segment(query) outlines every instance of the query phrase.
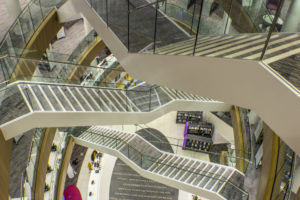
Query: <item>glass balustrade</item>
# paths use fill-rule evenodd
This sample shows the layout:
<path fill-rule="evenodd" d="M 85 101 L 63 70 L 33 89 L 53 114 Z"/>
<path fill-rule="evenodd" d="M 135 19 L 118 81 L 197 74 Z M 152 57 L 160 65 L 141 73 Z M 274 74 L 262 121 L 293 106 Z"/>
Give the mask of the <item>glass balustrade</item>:
<path fill-rule="evenodd" d="M 213 163 L 220 164 L 236 168 L 236 163 L 242 161 L 244 162 L 246 166 L 251 165 L 253 165 L 253 162 L 249 159 L 248 158 L 248 152 L 244 151 L 245 150 L 234 149 L 232 144 L 229 143 L 225 145 L 224 146 L 219 152 L 215 151 L 209 151 L 201 150 L 193 151 L 183 150 L 182 148 L 184 140 L 183 138 L 181 139 L 169 137 L 165 137 L 168 141 L 166 142 L 162 141 L 158 141 L 146 140 L 149 142 L 159 149 L 161 150 L 165 149 L 170 145 L 172 148 L 174 154 L 177 154 L 193 158 L 200 159 L 201 159 L 201 155 L 208 155 L 209 159 L 209 161 Z M 135 125 L 136 127 L 136 131 L 143 129 L 145 131 L 150 135 L 152 135 L 151 131 L 146 130 L 150 128 L 148 126 L 143 124 L 138 124 L 140 125 Z"/>
<path fill-rule="evenodd" d="M 154 165 L 159 165 L 162 167 L 166 167 L 170 169 L 169 171 L 178 171 L 176 172 L 182 171 L 187 174 L 187 172 L 191 176 L 195 175 L 203 178 L 207 178 L 207 180 L 211 180 L 218 183 L 219 185 L 223 185 L 229 184 L 225 187 L 228 187 L 232 189 L 232 191 L 237 192 L 240 199 L 248 199 L 248 193 L 244 191 L 241 187 L 232 182 L 228 178 L 227 180 L 222 177 L 218 176 L 214 173 L 207 171 L 203 171 L 196 173 L 196 169 L 198 166 L 188 169 L 184 168 L 184 164 L 172 165 L 172 163 L 168 164 L 167 162 L 158 161 L 158 157 L 154 157 L 148 152 L 138 148 L 135 146 L 123 140 L 118 136 L 114 136 L 114 137 L 106 135 L 102 133 L 95 133 L 88 130 L 83 132 L 90 134 L 92 138 L 93 136 L 97 137 L 97 143 L 101 143 L 109 140 L 113 140 L 110 143 L 110 148 L 116 149 L 118 151 L 124 156 L 125 156 L 131 161 L 141 168 L 147 170 Z"/>
<path fill-rule="evenodd" d="M 25 172 L 25 176 L 22 180 L 21 190 L 23 194 L 21 194 L 21 197 L 23 197 L 27 199 L 34 199 L 35 191 L 36 174 L 39 160 L 39 156 L 44 134 L 45 129 L 41 128 L 37 128 L 34 133 L 32 139 L 30 151 Z"/>
<path fill-rule="evenodd" d="M 2 55 L 21 56 L 26 45 L 30 40 L 33 35 L 43 21 L 53 9 L 61 6 L 66 0 L 59 0 L 55 1 L 54 5 L 44 0 L 31 0 L 27 5 L 22 11 L 8 31 L 4 37 L 4 38 L 0 44 L 0 54 Z"/>
<path fill-rule="evenodd" d="M 275 13 L 276 9 L 271 10 L 266 2 L 262 1 L 257 2 L 249 1 L 219 1 L 207 0 L 196 3 L 188 9 L 180 7 L 167 1 L 132 1 L 124 0 L 120 1 L 92 0 L 88 3 L 99 15 L 111 30 L 115 33 L 130 52 L 141 52 L 177 55 L 194 55 L 201 56 L 222 57 L 230 55 L 234 58 L 249 59 L 257 60 L 261 57 L 252 56 L 254 50 L 256 54 L 261 54 L 267 40 L 267 34 L 252 34 L 255 33 L 269 33 L 272 21 L 272 17 Z M 214 54 L 220 50 L 224 51 Z M 254 49 L 246 50 L 250 47 Z"/>

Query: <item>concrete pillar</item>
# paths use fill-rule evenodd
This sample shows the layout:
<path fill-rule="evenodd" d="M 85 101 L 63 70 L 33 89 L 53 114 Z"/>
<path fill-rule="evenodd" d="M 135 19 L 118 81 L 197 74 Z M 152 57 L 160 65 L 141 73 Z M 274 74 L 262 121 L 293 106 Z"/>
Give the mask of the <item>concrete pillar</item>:
<path fill-rule="evenodd" d="M 283 32 L 299 32 L 298 28 L 300 24 L 300 11 L 299 13 L 300 7 L 300 0 L 293 0 L 287 13 L 288 13 L 286 18 L 284 24 L 282 31 Z"/>
<path fill-rule="evenodd" d="M 10 16 L 11 20 L 15 20 L 17 17 L 21 12 L 22 11 L 21 8 L 19 0 L 5 0 L 7 7 L 9 15 L 9 18 Z"/>
<path fill-rule="evenodd" d="M 92 27 L 85 17 L 82 15 L 84 25 L 85 35 L 87 35 L 93 28 Z"/>

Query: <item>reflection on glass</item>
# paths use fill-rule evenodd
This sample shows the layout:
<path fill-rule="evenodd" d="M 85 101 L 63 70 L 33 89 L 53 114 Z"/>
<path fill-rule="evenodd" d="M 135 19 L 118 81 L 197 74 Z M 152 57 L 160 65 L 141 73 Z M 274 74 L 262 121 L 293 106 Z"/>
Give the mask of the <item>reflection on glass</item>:
<path fill-rule="evenodd" d="M 30 15 L 29 10 L 30 9 L 26 8 L 25 9 L 21 15 L 19 17 L 19 21 L 21 26 L 22 32 L 26 41 L 24 42 L 28 43 L 31 38 L 32 34 L 34 33 L 34 29 L 31 16 Z"/>

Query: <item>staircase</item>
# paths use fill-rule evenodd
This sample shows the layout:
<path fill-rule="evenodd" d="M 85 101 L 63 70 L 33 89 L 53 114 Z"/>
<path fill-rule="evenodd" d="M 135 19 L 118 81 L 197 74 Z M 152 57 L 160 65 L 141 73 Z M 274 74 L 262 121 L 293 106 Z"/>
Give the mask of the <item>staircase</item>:
<path fill-rule="evenodd" d="M 262 50 L 265 44 L 267 34 L 240 34 L 238 35 L 231 35 L 213 36 L 199 37 L 197 41 L 197 45 L 195 51 L 195 56 L 199 56 L 218 57 L 236 59 L 244 59 L 257 60 L 260 58 Z M 285 58 L 295 54 L 300 54 L 300 33 L 288 33 L 284 34 L 280 33 L 274 33 L 271 37 L 269 43 L 264 59 L 264 62 L 268 64 Z M 193 55 L 195 39 L 193 36 L 193 38 L 161 47 L 156 49 L 155 53 L 159 54 L 174 55 L 182 55 L 189 56 Z M 150 50 L 148 53 L 152 53 Z"/>
<path fill-rule="evenodd" d="M 211 199 L 221 199 L 240 200 L 248 198 L 248 194 L 242 190 L 244 181 L 244 175 L 234 168 L 185 157 L 170 153 L 165 152 L 158 149 L 150 143 L 135 133 L 126 132 L 104 127 L 91 127 L 75 138 L 75 142 L 81 145 L 94 148 L 100 151 L 114 155 L 118 157 L 143 176 L 160 182 L 164 184 L 198 194 L 203 197 Z"/>
<path fill-rule="evenodd" d="M 27 130 L 37 127 L 52 127 L 83 126 L 112 124 L 132 124 L 140 122 L 145 123 L 154 119 L 165 113 L 179 109 L 194 110 L 229 111 L 230 105 L 210 99 L 163 87 L 146 88 L 146 89 L 137 88 L 130 90 L 125 90 L 106 88 L 80 86 L 76 85 L 66 85 L 45 83 L 33 82 L 15 82 L 0 91 L 3 95 L 0 104 L 0 115 L 3 116 L 0 120 L 0 127 L 4 133 L 6 139 L 13 137 Z"/>
<path fill-rule="evenodd" d="M 275 65 L 277 71 L 271 68 L 276 63 L 283 61 L 291 54 L 297 54 L 299 38 L 298 34 L 275 33 L 272 37 L 263 62 L 257 60 L 259 52 L 266 38 L 263 34 L 239 35 L 235 37 L 224 35 L 199 38 L 197 49 L 196 56 L 190 56 L 191 50 L 188 44 L 182 50 L 178 42 L 193 44 L 193 37 L 183 37 L 182 30 L 173 25 L 167 26 L 168 30 L 162 29 L 163 23 L 157 23 L 156 30 L 164 30 L 154 38 L 155 13 L 150 15 L 153 19 L 150 24 L 149 17 L 144 18 L 142 13 L 140 19 L 130 12 L 128 25 L 128 11 L 126 5 L 122 13 L 123 21 L 108 20 L 118 13 L 121 17 L 121 13 L 110 10 L 107 14 L 105 9 L 99 9 L 95 7 L 93 1 L 72 0 L 74 7 L 84 15 L 119 61 L 127 73 L 139 80 L 166 86 L 218 100 L 242 107 L 252 109 L 296 152 L 300 153 L 300 148 L 294 134 L 299 129 L 297 120 L 300 108 L 299 99 L 299 91 L 291 84 L 293 79 L 299 76 L 291 76 L 285 72 L 295 75 L 299 68 L 295 59 L 280 63 L 284 65 L 289 64 L 291 70 Z M 143 45 L 136 49 L 131 49 L 130 44 L 137 42 L 136 37 L 141 39 L 145 36 L 143 28 L 149 31 L 152 26 L 151 37 L 144 37 Z M 170 37 L 177 34 L 170 34 L 168 29 L 177 31 L 182 37 Z M 151 51 L 146 51 L 153 47 L 153 42 L 155 42 L 156 55 Z M 104 0 L 97 0 L 97 4 L 103 3 L 102 8 L 106 5 Z M 120 10 L 123 6 L 116 6 L 110 9 Z M 161 19 L 172 21 L 166 15 Z M 171 45 L 176 45 L 176 50 L 171 50 Z M 149 53 L 135 53 L 142 50 Z M 139 8 L 135 11 L 131 6 L 132 12 L 138 12 Z M 118 23 L 120 29 L 114 28 Z M 219 46 L 214 46 L 217 41 Z M 283 119 L 282 116 L 290 116 Z M 163 40 L 160 35 L 165 36 Z M 170 55 L 161 55 L 167 53 Z M 178 54 L 186 54 L 181 56 Z"/>

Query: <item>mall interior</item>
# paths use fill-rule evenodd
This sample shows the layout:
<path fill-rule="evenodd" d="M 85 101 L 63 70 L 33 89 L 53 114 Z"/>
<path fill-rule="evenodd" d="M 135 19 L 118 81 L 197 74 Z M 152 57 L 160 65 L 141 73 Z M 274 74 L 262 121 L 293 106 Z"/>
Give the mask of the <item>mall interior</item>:
<path fill-rule="evenodd" d="M 0 0 L 0 200 L 7 200 L 219 200 L 300 200 L 300 133 L 299 127 L 300 117 L 300 0 Z"/>

